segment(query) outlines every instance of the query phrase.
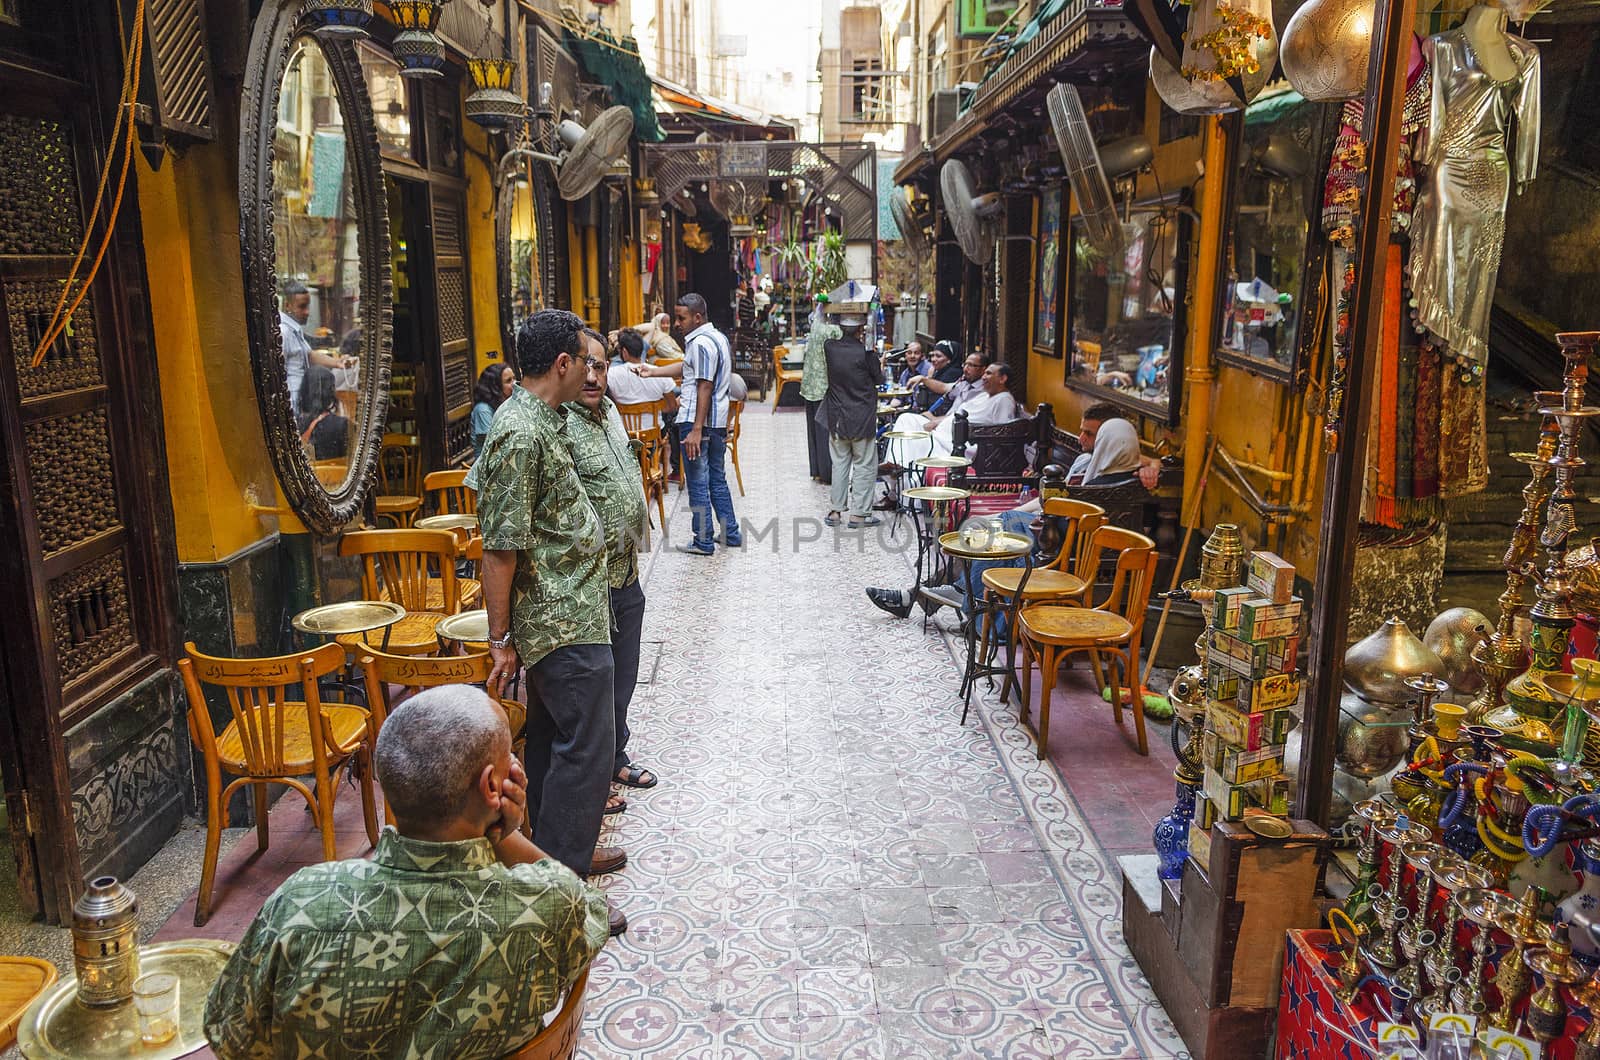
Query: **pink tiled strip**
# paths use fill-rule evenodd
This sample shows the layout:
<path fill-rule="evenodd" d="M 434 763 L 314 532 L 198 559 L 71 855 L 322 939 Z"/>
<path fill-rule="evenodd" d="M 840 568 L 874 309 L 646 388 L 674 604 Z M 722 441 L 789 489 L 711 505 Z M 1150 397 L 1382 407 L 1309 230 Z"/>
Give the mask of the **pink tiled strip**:
<path fill-rule="evenodd" d="M 1163 805 L 1139 806 L 1119 825 L 1119 791 L 1161 792 L 1160 729 L 1152 729 L 1153 759 L 1139 759 L 1091 695 L 1057 691 L 1051 748 L 1095 816 L 1088 822 L 1054 762 L 1039 762 L 1014 713 L 982 685 L 973 721 L 958 727 L 958 638 L 923 633 L 920 618 L 896 622 L 869 606 L 862 587 L 909 583 L 908 526 L 868 538 L 825 530 L 826 490 L 804 478 L 804 425 L 799 414 L 748 414 L 741 458 L 748 496 L 734 501 L 750 528 L 746 550 L 702 560 L 660 548 L 648 559 L 646 653 L 632 714 L 635 760 L 663 777 L 654 790 L 626 792 L 631 806 L 601 841 L 625 845 L 630 865 L 602 883 L 631 919 L 630 932 L 608 945 L 594 965 L 581 1055 L 593 1058 L 733 1060 L 760 1058 L 1109 1058 L 1183 1056 L 1182 1046 L 1120 937 L 1120 879 L 1105 849 L 1137 849 Z M 221 861 L 212 921 L 196 930 L 191 898 L 157 936 L 240 938 L 262 901 L 288 874 L 322 855 L 300 801 L 290 794 L 273 809 L 273 846 L 259 855 L 249 833 Z M 358 792 L 345 786 L 336 815 L 340 856 L 365 856 Z M 687 539 L 687 500 L 676 492 L 669 544 Z"/>

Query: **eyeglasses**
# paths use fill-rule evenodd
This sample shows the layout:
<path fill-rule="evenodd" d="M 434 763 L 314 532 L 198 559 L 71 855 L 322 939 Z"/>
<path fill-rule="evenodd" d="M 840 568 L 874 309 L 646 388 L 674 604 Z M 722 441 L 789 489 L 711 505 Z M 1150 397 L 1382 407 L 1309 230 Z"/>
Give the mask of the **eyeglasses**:
<path fill-rule="evenodd" d="M 588 368 L 598 372 L 603 372 L 607 370 L 609 366 L 609 360 L 589 358 L 585 362 Z"/>

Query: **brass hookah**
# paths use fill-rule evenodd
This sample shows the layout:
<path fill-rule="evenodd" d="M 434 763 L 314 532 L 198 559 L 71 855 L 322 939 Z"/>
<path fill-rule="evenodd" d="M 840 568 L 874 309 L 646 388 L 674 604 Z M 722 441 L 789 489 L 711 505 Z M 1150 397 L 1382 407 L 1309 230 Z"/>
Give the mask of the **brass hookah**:
<path fill-rule="evenodd" d="M 1574 1060 L 1600 1060 L 1600 970 L 1586 982 L 1572 991 L 1573 1000 L 1591 1012 L 1591 1019 L 1585 1031 L 1578 1039 L 1575 1045 Z"/>
<path fill-rule="evenodd" d="M 1456 937 L 1462 914 L 1456 895 L 1468 888 L 1488 888 L 1493 881 L 1487 871 L 1450 852 L 1434 859 L 1430 872 L 1434 885 L 1447 894 L 1440 914 L 1441 922 L 1433 947 L 1423 956 L 1424 970 L 1435 991 L 1419 1003 L 1425 1016 L 1451 1010 L 1450 1002 L 1463 977 L 1456 961 Z"/>
<path fill-rule="evenodd" d="M 1405 962 L 1393 978 L 1393 983 L 1410 992 L 1413 997 L 1422 998 L 1430 981 L 1437 987 L 1437 982 L 1427 975 L 1427 960 L 1436 948 L 1437 937 L 1431 927 L 1433 899 L 1436 888 L 1433 876 L 1434 867 L 1453 855 L 1437 844 L 1429 841 L 1405 843 L 1402 851 L 1405 862 L 1413 869 L 1411 891 L 1415 894 L 1416 910 L 1406 918 L 1395 937 Z"/>
<path fill-rule="evenodd" d="M 1484 993 L 1486 982 L 1485 967 L 1487 959 L 1496 949 L 1492 931 L 1502 928 L 1507 918 L 1502 911 L 1502 903 L 1508 905 L 1512 902 L 1507 895 L 1486 888 L 1468 887 L 1456 893 L 1452 902 L 1462 917 L 1475 925 L 1476 931 L 1472 945 L 1473 957 L 1469 970 L 1451 992 L 1451 1001 L 1455 1011 L 1479 1015 L 1487 1011 Z"/>
<path fill-rule="evenodd" d="M 1557 705 L 1542 681 L 1543 676 L 1560 671 L 1576 620 L 1572 604 L 1572 579 L 1566 562 L 1570 539 L 1576 530 L 1574 476 L 1586 463 L 1578 452 L 1585 421 L 1600 414 L 1600 408 L 1584 405 L 1589 359 L 1600 339 L 1600 332 L 1569 332 L 1556 335 L 1566 364 L 1561 391 L 1557 403 L 1539 410 L 1559 423 L 1559 441 L 1549 463 L 1555 472 L 1538 541 L 1548 558 L 1544 572 L 1539 574 L 1530 561 L 1525 564 L 1526 575 L 1537 584 L 1537 599 L 1530 612 L 1532 623 L 1532 666 L 1505 686 L 1505 693 L 1515 701 L 1549 703 L 1553 713 Z M 1511 733 L 1521 733 L 1525 739 L 1553 736 L 1547 719 L 1530 718 L 1517 710 L 1514 701 L 1486 717 L 1487 723 Z"/>
<path fill-rule="evenodd" d="M 1377 798 L 1364 800 L 1354 808 L 1353 815 L 1361 821 L 1359 845 L 1357 851 L 1357 877 L 1343 910 L 1357 928 L 1369 931 L 1375 923 L 1373 892 L 1376 885 L 1380 862 L 1377 844 L 1377 829 L 1393 827 L 1399 812 L 1388 803 Z"/>
<path fill-rule="evenodd" d="M 1525 1016 L 1526 1025 L 1531 1035 L 1546 1046 L 1564 1034 L 1568 1016 L 1568 1006 L 1561 993 L 1561 988 L 1575 984 L 1585 978 L 1585 970 L 1572 956 L 1572 950 L 1565 925 L 1559 925 L 1552 933 L 1551 939 L 1543 949 L 1532 950 L 1524 954 L 1524 962 L 1542 981 L 1540 988 L 1531 996 Z"/>
<path fill-rule="evenodd" d="M 1375 938 L 1365 952 L 1369 964 L 1386 972 L 1392 972 L 1400 967 L 1399 932 L 1411 914 L 1402 897 L 1402 848 L 1409 838 L 1410 822 L 1401 815 L 1392 824 L 1377 830 L 1379 837 L 1390 844 L 1387 885 L 1374 884 L 1372 890 L 1372 913 L 1376 926 Z"/>
<path fill-rule="evenodd" d="M 1530 886 L 1525 892 L 1514 916 L 1498 925 L 1512 941 L 1512 947 L 1500 961 L 1494 980 L 1501 997 L 1501 1005 L 1491 1019 L 1491 1026 L 1503 1030 L 1513 1030 L 1516 1023 L 1515 1006 L 1532 983 L 1532 972 L 1525 960 L 1529 947 L 1544 944 L 1550 937 L 1548 927 L 1537 920 L 1539 900 L 1537 889 Z"/>

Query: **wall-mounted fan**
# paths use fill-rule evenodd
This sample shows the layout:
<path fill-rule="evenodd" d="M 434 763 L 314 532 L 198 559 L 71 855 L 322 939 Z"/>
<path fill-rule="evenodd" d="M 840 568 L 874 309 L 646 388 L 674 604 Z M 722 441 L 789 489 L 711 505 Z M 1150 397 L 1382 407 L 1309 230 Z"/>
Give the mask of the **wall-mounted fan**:
<path fill-rule="evenodd" d="M 908 251 L 919 264 L 927 252 L 927 240 L 923 227 L 923 222 L 917 217 L 906 196 L 898 190 L 890 194 L 890 212 L 896 227 L 899 231 Z"/>
<path fill-rule="evenodd" d="M 1103 152 L 1097 146 L 1078 92 L 1073 85 L 1056 84 L 1047 95 L 1047 106 L 1053 131 L 1090 244 L 1106 255 L 1118 254 L 1123 246 L 1123 228 L 1112 192 L 1111 182 L 1134 174 L 1149 164 L 1153 156 L 1151 146 L 1141 137 L 1130 137 L 1108 144 Z M 1126 197 L 1131 199 L 1131 186 Z"/>
<path fill-rule="evenodd" d="M 529 136 L 501 158 L 499 179 L 506 179 L 517 164 L 529 158 L 551 164 L 557 171 L 557 189 L 563 200 L 574 201 L 584 198 L 607 176 L 618 175 L 617 162 L 626 163 L 627 146 L 633 131 L 633 115 L 629 108 L 619 105 L 604 110 L 588 128 L 571 119 L 561 121 L 554 129 L 554 145 L 560 154 L 539 149 L 539 142 L 549 136 L 535 131 L 534 126 L 543 126 L 543 120 L 536 118 L 528 127 Z"/>
<path fill-rule="evenodd" d="M 944 207 L 963 253 L 970 262 L 982 265 L 990 263 L 998 238 L 997 220 L 1002 210 L 1001 196 L 992 192 L 979 195 L 967 166 L 960 160 L 951 158 L 945 162 L 940 173 L 941 195 Z"/>

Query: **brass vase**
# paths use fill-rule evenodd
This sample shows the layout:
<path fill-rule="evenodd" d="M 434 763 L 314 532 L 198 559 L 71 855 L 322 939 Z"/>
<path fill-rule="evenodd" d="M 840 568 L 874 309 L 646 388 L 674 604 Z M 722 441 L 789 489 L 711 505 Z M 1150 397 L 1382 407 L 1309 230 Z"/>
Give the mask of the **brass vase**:
<path fill-rule="evenodd" d="M 113 1007 L 132 998 L 133 984 L 139 974 L 138 951 L 138 902 L 133 892 L 112 876 L 93 879 L 73 907 L 72 931 L 78 1002 L 89 1007 Z"/>

